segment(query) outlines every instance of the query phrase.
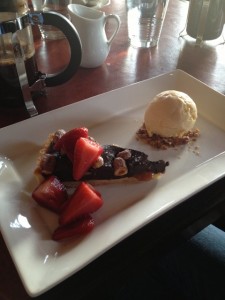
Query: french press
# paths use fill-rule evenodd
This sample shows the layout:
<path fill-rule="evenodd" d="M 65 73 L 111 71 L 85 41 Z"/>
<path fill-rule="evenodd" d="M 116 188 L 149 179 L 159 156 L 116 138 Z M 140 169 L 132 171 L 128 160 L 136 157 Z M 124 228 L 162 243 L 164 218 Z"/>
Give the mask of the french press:
<path fill-rule="evenodd" d="M 44 12 L 40 11 L 36 12 L 30 12 L 28 5 L 27 0 L 0 0 L 0 87 L 1 93 L 0 102 L 0 106 L 7 106 L 12 107 L 18 105 L 24 104 L 30 116 L 37 116 L 37 111 L 33 101 L 34 97 L 44 92 L 45 87 L 58 85 L 63 83 L 71 78 L 77 70 L 81 61 L 81 44 L 79 36 L 74 26 L 67 18 L 60 14 L 55 12 Z M 35 48 L 33 38 L 32 29 L 31 25 L 51 25 L 60 29 L 64 34 L 68 41 L 70 48 L 70 59 L 68 64 L 60 73 L 47 75 L 39 71 L 35 57 Z"/>
<path fill-rule="evenodd" d="M 189 8 L 188 12 L 186 30 L 187 34 L 192 37 L 196 39 L 196 44 L 200 45 L 203 41 L 207 41 L 216 39 L 220 37 L 222 33 L 224 25 L 225 17 L 225 0 L 190 0 Z"/>

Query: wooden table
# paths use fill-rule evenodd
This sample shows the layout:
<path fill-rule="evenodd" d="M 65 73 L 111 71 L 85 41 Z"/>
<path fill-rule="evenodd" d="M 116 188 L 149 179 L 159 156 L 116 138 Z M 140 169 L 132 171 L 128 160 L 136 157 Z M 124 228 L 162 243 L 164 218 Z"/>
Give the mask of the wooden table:
<path fill-rule="evenodd" d="M 47 95 L 34 102 L 40 114 L 111 90 L 178 69 L 183 70 L 200 80 L 219 92 L 225 94 L 225 45 L 221 44 L 214 46 L 205 43 L 201 48 L 184 38 L 179 37 L 180 32 L 184 29 L 188 6 L 188 2 L 174 0 L 170 1 L 160 41 L 157 47 L 150 49 L 135 49 L 129 46 L 127 35 L 126 10 L 125 1 L 117 0 L 111 0 L 111 4 L 103 9 L 107 13 L 113 12 L 118 14 L 122 21 L 120 30 L 113 43 L 107 60 L 101 67 L 94 69 L 86 69 L 80 68 L 73 78 L 64 84 L 53 88 L 47 88 Z M 225 211 L 225 179 L 222 179 L 186 201 L 162 217 L 137 232 L 76 274 L 48 292 L 37 298 L 41 300 L 48 299 L 87 299 L 91 296 L 99 297 L 99 299 L 110 299 L 110 296 L 123 281 L 130 269 L 139 268 L 150 262 L 149 257 L 154 257 L 173 246 L 181 239 L 191 235 L 210 223 L 216 221 Z M 0 299 L 15 300 L 19 299 L 26 300 L 30 298 L 25 291 L 2 238 L 0 236 Z M 42 42 L 34 28 L 36 49 L 39 68 L 42 72 L 54 73 L 64 67 L 68 60 L 69 52 L 66 40 L 57 41 L 57 48 L 54 42 Z M 0 128 L 28 118 L 27 112 L 22 108 L 12 109 L 0 107 Z"/>

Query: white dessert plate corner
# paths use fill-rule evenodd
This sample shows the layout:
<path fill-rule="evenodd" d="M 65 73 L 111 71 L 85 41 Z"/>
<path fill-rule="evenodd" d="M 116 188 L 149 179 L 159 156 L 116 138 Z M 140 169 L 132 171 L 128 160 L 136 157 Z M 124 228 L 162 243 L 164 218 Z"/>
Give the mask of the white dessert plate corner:
<path fill-rule="evenodd" d="M 47 113 L 1 129 L 0 134 L 1 147 L 0 152 L 0 228 L 6 244 L 27 292 L 32 297 L 40 295 L 78 271 L 126 237 L 207 186 L 225 176 L 225 124 L 224 120 L 225 110 L 225 97 L 179 69 L 175 71 L 94 97 Z M 62 243 L 58 243 L 51 240 L 51 234 L 56 226 L 57 218 L 46 210 L 37 206 L 31 199 L 31 194 L 36 184 L 33 173 L 38 153 L 48 134 L 60 128 L 68 130 L 80 126 L 85 126 L 89 128 L 89 133 L 98 141 L 103 144 L 118 144 L 124 147 L 130 147 L 146 152 L 151 160 L 163 159 L 170 162 L 165 174 L 158 180 L 134 184 L 101 186 L 97 187 L 104 199 L 104 205 L 98 212 L 93 215 L 96 223 L 95 229 L 87 236 Z M 197 124 L 201 134 L 194 144 L 174 149 L 161 151 L 152 149 L 136 140 L 135 133 L 142 124 L 144 111 L 150 100 L 158 93 L 170 89 L 180 90 L 189 94 L 196 102 L 199 113 Z M 29 275 L 32 268 L 32 276 Z"/>

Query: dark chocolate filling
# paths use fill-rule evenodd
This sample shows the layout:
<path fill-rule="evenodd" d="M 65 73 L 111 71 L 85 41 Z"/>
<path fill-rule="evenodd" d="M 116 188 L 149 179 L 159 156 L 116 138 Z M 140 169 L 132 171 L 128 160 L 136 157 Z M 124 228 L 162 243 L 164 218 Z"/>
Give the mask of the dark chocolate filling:
<path fill-rule="evenodd" d="M 118 153 L 126 149 L 117 146 L 111 145 L 103 145 L 104 150 L 102 155 L 104 162 L 103 166 L 96 168 L 91 167 L 81 180 L 104 180 L 117 179 L 127 177 L 133 177 L 139 174 L 146 173 L 151 173 L 155 174 L 160 173 L 164 173 L 166 167 L 170 164 L 162 160 L 156 161 L 152 161 L 148 160 L 148 156 L 144 153 L 140 151 L 129 149 L 131 152 L 131 158 L 126 159 L 126 163 L 128 171 L 128 173 L 122 176 L 115 176 L 114 171 L 113 162 Z M 60 155 L 59 153 L 55 153 L 56 157 L 56 166 L 53 174 L 63 181 L 74 181 L 72 174 L 73 167 L 71 162 L 66 155 Z"/>

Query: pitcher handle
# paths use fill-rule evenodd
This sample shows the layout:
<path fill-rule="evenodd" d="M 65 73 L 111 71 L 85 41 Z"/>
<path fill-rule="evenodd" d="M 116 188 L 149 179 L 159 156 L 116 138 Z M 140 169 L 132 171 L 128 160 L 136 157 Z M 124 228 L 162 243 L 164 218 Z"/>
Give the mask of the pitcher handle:
<path fill-rule="evenodd" d="M 105 25 L 109 20 L 110 19 L 114 19 L 116 21 L 116 25 L 115 29 L 112 34 L 111 36 L 108 40 L 108 42 L 107 40 L 109 46 L 111 46 L 111 44 L 118 31 L 120 27 L 121 22 L 119 16 L 114 14 L 108 14 L 110 15 L 106 15 L 105 18 Z"/>
<path fill-rule="evenodd" d="M 75 73 L 80 65 L 82 56 L 82 52 L 81 43 L 78 33 L 74 26 L 67 18 L 60 14 L 56 12 L 44 12 L 40 11 L 38 12 L 30 13 L 32 21 L 32 24 L 45 25 L 51 25 L 61 30 L 64 34 L 68 41 L 70 48 L 70 59 L 68 64 L 63 70 L 58 73 L 52 74 L 48 74 L 45 80 L 45 84 L 49 87 L 58 85 L 63 83 L 70 79 Z"/>

